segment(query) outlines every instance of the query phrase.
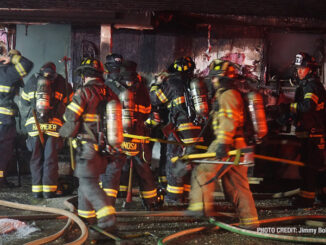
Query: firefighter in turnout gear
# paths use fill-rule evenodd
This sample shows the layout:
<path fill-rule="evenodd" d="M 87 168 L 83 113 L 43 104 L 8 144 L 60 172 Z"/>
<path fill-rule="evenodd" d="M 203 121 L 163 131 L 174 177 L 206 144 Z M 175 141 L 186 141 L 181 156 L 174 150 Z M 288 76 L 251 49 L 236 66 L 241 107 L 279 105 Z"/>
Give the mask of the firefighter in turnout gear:
<path fill-rule="evenodd" d="M 200 135 L 201 129 L 201 125 L 194 125 L 193 120 L 195 118 L 189 118 L 188 109 L 186 102 L 185 93 L 190 81 L 193 76 L 195 65 L 190 57 L 183 57 L 175 60 L 170 66 L 168 70 L 169 74 L 161 84 L 156 83 L 151 86 L 150 94 L 152 106 L 164 106 L 169 112 L 169 124 L 166 128 L 173 128 L 164 134 L 167 134 L 168 140 L 175 141 L 186 144 L 200 143 L 204 141 Z M 198 152 L 194 147 L 187 147 L 185 148 L 177 145 L 167 144 L 167 151 L 166 175 L 167 179 L 167 194 L 165 198 L 165 203 L 168 205 L 174 205 L 183 203 L 186 198 L 187 200 L 190 189 L 190 171 L 180 174 L 181 175 L 173 173 L 174 165 L 170 160 L 172 157 L 179 156 L 184 153 L 188 154 Z"/>
<path fill-rule="evenodd" d="M 58 184 L 58 154 L 63 144 L 63 140 L 59 136 L 59 130 L 63 123 L 63 115 L 67 104 L 73 95 L 71 86 L 65 80 L 61 75 L 56 73 L 56 67 L 54 63 L 48 62 L 41 67 L 39 72 L 30 77 L 25 86 L 21 95 L 22 106 L 27 112 L 25 122 L 25 126 L 28 134 L 27 147 L 32 153 L 30 161 L 30 167 L 32 178 L 32 188 L 33 196 L 37 198 L 49 198 L 56 197 Z"/>
<path fill-rule="evenodd" d="M 59 132 L 61 137 L 73 137 L 76 144 L 76 166 L 74 174 L 79 178 L 78 201 L 78 215 L 89 223 L 93 223 L 96 217 L 99 228 L 111 231 L 115 229 L 116 218 L 114 206 L 110 205 L 107 195 L 99 185 L 99 176 L 104 172 L 107 165 L 107 157 L 99 151 L 99 125 L 101 116 L 99 110 L 102 104 L 114 101 L 119 104 L 118 99 L 108 87 L 104 85 L 103 74 L 103 66 L 100 61 L 92 58 L 85 58 L 77 69 L 77 73 L 83 78 L 83 84 L 75 93 L 64 114 L 65 123 L 61 128 Z"/>
<path fill-rule="evenodd" d="M 16 127 L 15 116 L 18 112 L 18 108 L 14 101 L 14 97 L 19 93 L 19 88 L 23 86 L 22 78 L 26 76 L 31 70 L 34 64 L 29 60 L 21 55 L 17 50 L 11 50 L 8 56 L 3 54 L 0 57 L 0 129 L 0 152 L 1 156 L 0 167 L 0 188 L 3 187 L 10 186 L 10 183 L 7 182 L 5 178 L 7 169 L 11 159 L 13 152 L 14 141 L 16 134 Z"/>
<path fill-rule="evenodd" d="M 240 218 L 240 226 L 246 228 L 253 229 L 258 226 L 258 219 L 254 201 L 249 186 L 247 175 L 247 166 L 240 166 L 216 164 L 205 164 L 203 163 L 196 166 L 192 173 L 190 199 L 190 203 L 186 214 L 192 216 L 200 216 L 204 215 L 209 216 L 213 211 L 213 205 L 214 201 L 213 194 L 217 181 L 213 178 L 222 178 L 223 189 L 226 197 L 233 203 Z M 229 150 L 237 149 L 246 147 L 243 129 L 245 119 L 244 116 L 244 102 L 240 93 L 235 87 L 234 84 L 237 78 L 237 71 L 236 66 L 231 62 L 217 60 L 212 62 L 211 69 L 209 75 L 216 91 L 215 96 L 215 101 L 212 112 L 213 114 L 213 121 L 212 123 L 216 139 L 209 145 L 208 152 L 216 152 L 217 159 L 226 159 Z"/>
<path fill-rule="evenodd" d="M 293 198 L 293 206 L 299 207 L 312 207 L 314 203 L 317 189 L 320 193 L 320 198 L 326 200 L 326 188 L 318 183 L 318 175 L 325 174 L 326 166 L 324 162 L 326 120 L 325 119 L 326 111 L 325 107 L 326 101 L 326 92 L 316 73 L 318 65 L 313 57 L 306 53 L 301 52 L 296 55 L 294 64 L 299 86 L 296 88 L 294 102 L 289 104 L 279 104 L 279 113 L 285 118 L 292 119 L 295 125 L 296 136 L 301 141 L 301 148 L 299 151 L 301 155 L 301 161 L 305 163 L 305 167 L 299 169 L 302 180 L 301 182 L 299 195 Z"/>
<path fill-rule="evenodd" d="M 119 54 L 117 54 L 113 53 L 106 56 L 106 60 L 105 67 L 107 74 L 106 78 L 105 79 L 105 83 L 117 96 L 120 92 L 119 88 L 122 86 L 119 82 L 120 78 L 121 80 L 120 72 L 120 68 L 122 64 L 123 60 L 123 57 Z"/>
<path fill-rule="evenodd" d="M 158 208 L 160 201 L 157 195 L 157 190 L 152 172 L 150 168 L 151 154 L 151 149 L 149 141 L 130 138 L 125 137 L 121 147 L 124 153 L 116 157 L 113 162 L 109 164 L 102 178 L 102 185 L 107 194 L 110 198 L 112 205 L 114 205 L 118 192 L 121 197 L 127 196 L 129 175 L 131 170 L 136 173 L 139 181 L 140 193 L 145 209 L 150 210 Z M 151 106 L 148 91 L 145 83 L 136 72 L 136 63 L 129 61 L 124 61 L 120 69 L 120 74 L 119 85 L 115 89 L 122 105 L 122 117 L 124 133 L 145 136 L 149 136 L 149 129 L 145 127 L 144 123 L 151 111 Z M 130 169 L 131 160 L 133 168 Z"/>

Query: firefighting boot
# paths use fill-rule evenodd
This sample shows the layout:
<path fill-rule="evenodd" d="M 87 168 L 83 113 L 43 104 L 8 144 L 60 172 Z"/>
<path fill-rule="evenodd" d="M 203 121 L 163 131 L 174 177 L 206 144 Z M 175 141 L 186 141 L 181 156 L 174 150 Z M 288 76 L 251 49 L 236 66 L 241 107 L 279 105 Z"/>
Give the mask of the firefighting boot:
<path fill-rule="evenodd" d="M 117 229 L 116 224 L 116 215 L 112 214 L 110 215 L 109 215 L 99 219 L 97 225 L 100 228 L 110 233 L 113 232 L 113 233 L 116 232 Z"/>

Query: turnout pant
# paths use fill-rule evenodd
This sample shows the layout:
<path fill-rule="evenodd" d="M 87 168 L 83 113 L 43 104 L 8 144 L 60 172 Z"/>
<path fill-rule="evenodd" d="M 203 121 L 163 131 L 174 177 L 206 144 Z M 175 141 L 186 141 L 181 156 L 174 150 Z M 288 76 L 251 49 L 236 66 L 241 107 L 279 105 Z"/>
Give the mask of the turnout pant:
<path fill-rule="evenodd" d="M 102 177 L 102 186 L 105 191 L 110 198 L 110 204 L 114 205 L 115 201 L 118 191 L 127 193 L 127 190 L 129 177 L 129 173 L 128 162 L 133 161 L 133 172 L 137 174 L 139 181 L 140 194 L 146 204 L 151 204 L 157 202 L 157 191 L 152 172 L 148 163 L 146 163 L 142 158 L 139 153 L 137 156 L 131 156 L 121 155 L 108 164 L 105 174 Z M 134 173 L 132 177 L 135 177 Z M 119 183 L 121 188 L 119 189 Z M 125 171 L 121 170 L 125 169 Z"/>
<path fill-rule="evenodd" d="M 38 193 L 42 192 L 45 193 L 54 192 L 57 190 L 58 174 L 58 152 L 61 147 L 62 142 L 62 138 L 44 135 L 44 148 L 42 145 L 38 136 L 34 137 L 29 137 L 27 142 L 28 146 L 32 151 L 30 162 L 30 167 L 32 179 L 32 193 Z"/>
<path fill-rule="evenodd" d="M 308 137 L 310 138 L 305 138 L 301 140 L 302 145 L 300 150 L 301 156 L 301 161 L 305 163 L 306 167 L 300 167 L 300 174 L 302 178 L 300 187 L 300 191 L 299 195 L 303 198 L 310 199 L 314 199 L 316 194 L 316 190 L 318 187 L 321 188 L 324 186 L 318 186 L 318 177 L 321 172 L 325 172 L 326 166 L 324 163 L 325 142 L 323 137 Z"/>
<path fill-rule="evenodd" d="M 240 220 L 240 226 L 253 228 L 258 226 L 259 224 L 257 212 L 252 194 L 249 185 L 247 174 L 248 167 L 244 166 L 240 166 L 216 164 L 200 164 L 193 170 L 191 180 L 190 203 L 188 209 L 192 211 L 204 211 L 207 216 L 214 211 L 214 199 L 213 194 L 215 190 L 217 182 L 217 179 L 212 179 L 216 176 L 222 179 L 222 183 L 225 195 L 226 198 L 233 203 Z M 243 137 L 236 141 L 236 148 L 241 148 L 246 146 Z M 217 141 L 215 141 L 209 147 L 208 152 L 216 152 Z"/>
<path fill-rule="evenodd" d="M 0 182 L 4 180 L 2 179 L 6 176 L 6 172 L 11 159 L 13 155 L 14 140 L 16 136 L 16 127 L 14 123 L 12 124 L 0 124 L 0 153 L 1 157 L 0 166 Z"/>
<path fill-rule="evenodd" d="M 188 197 L 190 189 L 190 179 L 191 173 L 189 170 L 189 173 L 182 177 L 178 177 L 174 176 L 172 172 L 173 164 L 170 159 L 173 157 L 181 155 L 183 150 L 181 146 L 176 145 L 172 144 L 168 144 L 167 147 L 166 171 L 167 185 L 167 192 L 166 199 L 181 202 L 183 202 L 183 199 Z M 168 140 L 172 141 L 176 141 L 172 134 L 168 138 Z"/>
<path fill-rule="evenodd" d="M 102 228 L 109 228 L 115 225 L 115 209 L 109 202 L 107 195 L 99 185 L 99 178 L 100 174 L 104 172 L 106 165 L 107 161 L 105 157 L 101 156 L 97 151 L 95 145 L 90 143 L 84 143 L 78 147 L 77 154 L 75 174 L 79 179 L 78 200 L 78 215 L 83 218 L 89 221 L 96 217 L 98 221 L 98 225 Z"/>

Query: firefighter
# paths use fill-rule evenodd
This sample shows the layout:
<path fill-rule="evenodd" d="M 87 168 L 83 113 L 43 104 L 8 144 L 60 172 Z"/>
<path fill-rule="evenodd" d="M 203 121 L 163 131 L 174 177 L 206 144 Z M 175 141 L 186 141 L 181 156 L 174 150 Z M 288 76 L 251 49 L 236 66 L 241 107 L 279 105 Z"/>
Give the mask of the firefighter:
<path fill-rule="evenodd" d="M 253 229 L 258 226 L 258 219 L 254 201 L 249 186 L 247 175 L 247 166 L 241 166 L 214 164 L 205 164 L 203 163 L 196 166 L 192 173 L 190 199 L 190 203 L 187 212 L 188 215 L 193 216 L 211 215 L 213 211 L 213 205 L 214 201 L 213 194 L 217 182 L 214 178 L 222 178 L 223 189 L 227 198 L 234 204 L 240 219 L 240 226 L 246 228 Z M 213 121 L 212 123 L 216 139 L 209 145 L 208 152 L 216 152 L 217 159 L 226 159 L 229 150 L 246 147 L 243 130 L 244 122 L 244 102 L 240 93 L 235 87 L 237 73 L 236 66 L 228 61 L 212 61 L 211 69 L 209 75 L 215 89 L 216 89 L 214 106 L 212 111 L 213 115 Z"/>
<path fill-rule="evenodd" d="M 13 146 L 16 133 L 16 127 L 15 116 L 18 112 L 18 108 L 14 101 L 14 97 L 19 93 L 19 88 L 23 86 L 22 78 L 26 76 L 31 71 L 33 64 L 31 61 L 24 57 L 16 50 L 10 50 L 7 56 L 3 53 L 0 57 L 0 62 L 2 63 L 0 66 L 0 153 L 1 157 L 0 166 L 0 187 L 9 187 L 13 185 L 6 181 L 6 172 L 12 156 L 13 154 Z"/>
<path fill-rule="evenodd" d="M 282 116 L 281 123 L 292 119 L 295 125 L 296 137 L 301 141 L 301 148 L 300 150 L 302 162 L 307 166 L 300 168 L 300 174 L 302 178 L 299 194 L 292 199 L 293 205 L 299 208 L 312 207 L 314 203 L 317 189 L 320 193 L 320 199 L 325 200 L 326 192 L 321 190 L 326 186 L 318 186 L 318 175 L 325 173 L 324 155 L 325 147 L 325 129 L 326 131 L 325 117 L 326 91 L 316 73 L 318 65 L 313 57 L 306 53 L 301 52 L 296 55 L 294 64 L 298 81 L 299 82 L 295 92 L 294 102 L 289 104 L 279 104 L 279 112 Z"/>
<path fill-rule="evenodd" d="M 114 230 L 116 221 L 115 208 L 109 202 L 107 195 L 99 185 L 99 176 L 104 172 L 107 165 L 107 158 L 99 152 L 99 145 L 98 140 L 99 132 L 98 125 L 100 116 L 98 110 L 100 104 L 114 100 L 118 102 L 118 98 L 113 93 L 104 83 L 103 74 L 104 69 L 100 61 L 92 58 L 85 58 L 77 69 L 77 73 L 82 77 L 83 82 L 82 87 L 76 90 L 71 102 L 68 106 L 64 114 L 65 124 L 59 129 L 60 136 L 65 137 L 73 137 L 77 148 L 76 166 L 74 174 L 79 178 L 78 201 L 78 215 L 89 223 L 94 223 L 94 219 L 97 218 L 97 223 L 99 227 L 108 231 Z"/>
<path fill-rule="evenodd" d="M 135 170 L 139 178 L 140 195 L 145 209 L 150 210 L 157 209 L 160 205 L 160 201 L 157 195 L 157 190 L 152 172 L 150 168 L 151 152 L 149 141 L 125 137 L 121 147 L 124 153 L 114 159 L 108 166 L 105 174 L 102 179 L 102 185 L 110 199 L 113 206 L 119 191 L 119 196 L 123 197 L 127 195 L 129 175 L 131 171 Z M 151 111 L 151 106 L 148 91 L 145 83 L 136 72 L 136 63 L 129 61 L 124 61 L 120 69 L 120 79 L 116 82 L 120 84 L 116 88 L 117 94 L 121 102 L 123 110 L 123 123 L 124 133 L 143 136 L 149 136 L 149 129 L 145 127 L 144 123 Z M 132 161 L 132 170 L 129 166 L 130 161 Z"/>
<path fill-rule="evenodd" d="M 166 140 L 166 138 L 161 129 L 168 123 L 168 115 L 169 113 L 167 109 L 164 105 L 162 106 L 152 106 L 152 110 L 149 118 L 145 121 L 145 125 L 151 129 L 151 137 Z M 160 156 L 158 166 L 156 173 L 158 185 L 161 191 L 165 192 L 167 185 L 166 171 L 167 153 L 167 143 L 160 143 Z M 168 72 L 164 71 L 155 75 L 152 84 L 161 84 L 168 76 Z M 155 144 L 150 144 L 153 146 Z"/>
<path fill-rule="evenodd" d="M 55 64 L 51 62 L 47 62 L 40 68 L 39 72 L 30 77 L 25 86 L 21 95 L 22 106 L 27 112 L 25 122 L 25 126 L 28 134 L 27 147 L 32 153 L 30 161 L 30 167 L 32 179 L 32 193 L 35 198 L 51 198 L 55 197 L 59 194 L 58 185 L 58 153 L 62 147 L 64 141 L 59 136 L 59 130 L 63 123 L 63 115 L 66 106 L 72 96 L 72 88 L 61 75 L 56 73 L 56 68 Z M 40 132 L 38 131 L 39 126 Z"/>
<path fill-rule="evenodd" d="M 114 53 L 113 53 L 106 56 L 106 60 L 105 67 L 107 74 L 105 81 L 105 83 L 117 96 L 120 92 L 119 87 L 120 89 L 121 85 L 119 82 L 120 78 L 121 78 L 120 73 L 120 68 L 122 64 L 123 60 L 123 59 L 122 55 Z"/>
<path fill-rule="evenodd" d="M 154 83 L 151 87 L 150 94 L 152 106 L 164 106 L 169 112 L 169 125 L 165 127 L 164 131 L 168 138 L 168 140 L 175 141 L 184 144 L 190 144 L 203 142 L 203 138 L 200 137 L 201 127 L 200 125 L 194 125 L 193 119 L 189 118 L 188 109 L 186 103 L 185 93 L 193 74 L 196 65 L 190 57 L 183 57 L 175 60 L 168 69 L 169 74 L 162 83 Z M 178 145 L 168 144 L 167 149 L 166 175 L 167 179 L 167 194 L 165 198 L 165 205 L 173 205 L 182 204 L 188 196 L 190 189 L 190 171 L 180 174 L 173 174 L 174 165 L 170 160 L 173 156 L 178 156 L 184 153 L 184 148 Z M 195 153 L 197 150 L 192 147 L 186 147 L 186 153 Z"/>

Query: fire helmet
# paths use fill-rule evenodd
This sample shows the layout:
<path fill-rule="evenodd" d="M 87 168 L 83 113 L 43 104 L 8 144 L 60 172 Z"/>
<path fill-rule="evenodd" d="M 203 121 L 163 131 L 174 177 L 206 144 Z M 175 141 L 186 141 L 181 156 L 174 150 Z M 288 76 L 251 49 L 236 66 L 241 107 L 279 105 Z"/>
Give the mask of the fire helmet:
<path fill-rule="evenodd" d="M 236 64 L 231 62 L 218 59 L 216 59 L 212 61 L 209 67 L 210 71 L 209 72 L 209 77 L 213 78 L 214 77 L 229 79 L 233 79 L 238 77 L 240 73 L 240 69 L 239 65 Z"/>
<path fill-rule="evenodd" d="M 48 62 L 44 64 L 40 69 L 39 74 L 38 72 L 39 76 L 40 76 L 44 78 L 48 78 L 49 80 L 53 80 L 55 79 L 57 75 L 56 71 L 56 67 L 54 63 L 50 62 Z"/>
<path fill-rule="evenodd" d="M 295 61 L 294 65 L 297 67 L 304 67 L 315 68 L 317 65 L 315 58 L 306 53 L 302 52 L 301 52 L 297 54 L 296 53 Z"/>
<path fill-rule="evenodd" d="M 195 68 L 195 64 L 191 57 L 187 56 L 183 56 L 185 57 L 177 58 L 171 65 L 168 70 L 171 72 L 189 73 L 193 73 L 193 72 Z"/>
<path fill-rule="evenodd" d="M 84 58 L 79 67 L 77 67 L 76 72 L 79 74 L 77 75 L 82 75 L 88 77 L 102 77 L 104 70 L 102 63 L 98 60 L 93 58 L 86 57 L 88 58 Z"/>

